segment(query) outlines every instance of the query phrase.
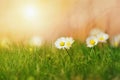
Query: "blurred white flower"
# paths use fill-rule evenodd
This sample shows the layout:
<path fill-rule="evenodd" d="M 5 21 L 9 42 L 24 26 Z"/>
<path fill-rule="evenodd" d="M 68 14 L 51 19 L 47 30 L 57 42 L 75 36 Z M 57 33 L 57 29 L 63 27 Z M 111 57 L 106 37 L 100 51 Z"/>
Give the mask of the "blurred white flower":
<path fill-rule="evenodd" d="M 9 39 L 5 38 L 4 38 L 0 40 L 0 43 L 1 47 L 8 48 L 9 48 L 10 44 L 11 46 L 11 41 Z"/>
<path fill-rule="evenodd" d="M 69 49 L 72 45 L 74 41 L 72 37 L 68 37 L 66 38 L 65 47 L 67 49 Z"/>
<path fill-rule="evenodd" d="M 120 45 L 120 35 L 117 35 L 116 37 L 115 35 L 111 41 L 112 46 L 117 47 Z"/>
<path fill-rule="evenodd" d="M 90 31 L 90 36 L 96 36 L 100 33 L 103 33 L 103 31 L 99 30 L 101 29 L 95 28 Z"/>
<path fill-rule="evenodd" d="M 55 43 L 56 48 L 61 49 L 65 49 L 65 45 L 66 39 L 65 37 L 60 37 L 62 38 L 57 39 Z"/>
<path fill-rule="evenodd" d="M 37 36 L 36 36 L 32 38 L 31 38 L 29 43 L 31 46 L 35 46 L 38 47 L 42 45 L 43 41 L 43 39 Z"/>
<path fill-rule="evenodd" d="M 58 39 L 57 39 L 55 43 L 56 48 L 61 49 L 69 49 L 72 45 L 74 41 L 73 38 L 69 37 L 62 37 Z"/>
<path fill-rule="evenodd" d="M 95 36 L 91 36 L 86 39 L 87 47 L 94 47 L 96 44 L 97 46 L 98 40 Z"/>
<path fill-rule="evenodd" d="M 96 34 L 98 35 L 96 36 L 99 42 L 105 42 L 109 39 L 109 35 L 105 33 L 98 33 L 100 34 Z"/>

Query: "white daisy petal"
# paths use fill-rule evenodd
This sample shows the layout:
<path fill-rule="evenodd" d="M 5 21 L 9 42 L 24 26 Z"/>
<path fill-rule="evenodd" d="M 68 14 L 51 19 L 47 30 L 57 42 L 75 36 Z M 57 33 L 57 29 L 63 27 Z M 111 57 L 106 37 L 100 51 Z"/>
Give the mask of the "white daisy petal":
<path fill-rule="evenodd" d="M 97 38 L 99 42 L 105 42 L 109 39 L 109 35 L 105 33 L 99 33 L 98 35 L 97 33 Z"/>
<path fill-rule="evenodd" d="M 65 48 L 68 49 L 71 47 L 74 41 L 73 38 L 69 37 L 66 38 Z"/>
<path fill-rule="evenodd" d="M 72 45 L 74 41 L 73 38 L 69 37 L 62 37 L 58 39 L 57 39 L 55 43 L 55 47 L 59 49 L 69 49 Z"/>
<path fill-rule="evenodd" d="M 62 38 L 57 39 L 55 43 L 56 48 L 60 49 L 64 49 L 65 48 L 65 44 L 66 40 L 64 37 L 60 37 Z"/>
<path fill-rule="evenodd" d="M 96 44 L 97 46 L 98 40 L 95 36 L 91 36 L 86 39 L 87 47 L 94 47 Z"/>

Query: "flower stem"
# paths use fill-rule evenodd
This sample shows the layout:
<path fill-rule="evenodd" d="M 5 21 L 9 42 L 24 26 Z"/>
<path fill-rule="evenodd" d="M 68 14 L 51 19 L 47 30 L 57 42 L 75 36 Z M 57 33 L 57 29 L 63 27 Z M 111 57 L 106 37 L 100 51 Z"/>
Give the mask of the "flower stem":
<path fill-rule="evenodd" d="M 67 53 L 70 58 L 70 61 L 72 61 L 72 58 L 70 54 L 66 48 L 65 49 Z"/>
<path fill-rule="evenodd" d="M 90 56 L 92 59 L 94 63 L 96 58 L 97 57 L 95 51 L 94 46 L 92 49 L 91 47 Z"/>

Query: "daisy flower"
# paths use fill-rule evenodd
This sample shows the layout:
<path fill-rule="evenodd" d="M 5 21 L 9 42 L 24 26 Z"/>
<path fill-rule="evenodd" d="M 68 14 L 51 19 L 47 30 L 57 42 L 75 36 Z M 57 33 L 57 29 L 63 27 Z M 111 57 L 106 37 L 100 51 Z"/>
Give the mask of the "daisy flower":
<path fill-rule="evenodd" d="M 57 39 L 55 43 L 56 48 L 61 49 L 69 49 L 72 45 L 74 41 L 73 38 L 69 37 L 62 37 L 58 39 Z"/>
<path fill-rule="evenodd" d="M 99 42 L 106 42 L 108 40 L 109 36 L 108 34 L 104 33 L 98 33 L 100 34 L 96 34 L 98 35 L 96 36 Z"/>
<path fill-rule="evenodd" d="M 66 49 L 70 49 L 70 48 L 72 45 L 74 41 L 72 37 L 68 37 L 66 38 L 65 47 Z"/>
<path fill-rule="evenodd" d="M 120 35 L 118 35 L 114 37 L 113 38 L 111 41 L 112 46 L 117 47 L 119 46 L 120 42 Z"/>
<path fill-rule="evenodd" d="M 95 36 L 100 33 L 101 33 L 103 32 L 99 29 L 95 28 L 90 31 L 90 36 Z"/>
<path fill-rule="evenodd" d="M 91 36 L 86 39 L 87 47 L 94 47 L 96 44 L 97 46 L 98 40 L 95 36 Z"/>
<path fill-rule="evenodd" d="M 56 48 L 61 49 L 65 49 L 66 38 L 64 37 L 60 37 L 62 38 L 57 39 L 55 43 Z"/>

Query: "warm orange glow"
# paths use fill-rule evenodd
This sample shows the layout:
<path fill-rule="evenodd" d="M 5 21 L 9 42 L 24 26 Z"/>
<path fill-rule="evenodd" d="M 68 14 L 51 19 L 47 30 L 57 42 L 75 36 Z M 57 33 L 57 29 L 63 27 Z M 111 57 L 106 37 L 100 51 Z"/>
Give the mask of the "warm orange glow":
<path fill-rule="evenodd" d="M 0 37 L 7 37 L 18 40 L 38 35 L 47 39 L 53 38 L 55 38 L 62 35 L 69 36 L 73 35 L 72 36 L 84 38 L 90 30 L 91 29 L 95 27 L 108 31 L 111 35 L 118 34 L 120 30 L 119 27 L 120 26 L 119 19 L 120 11 L 119 0 L 0 0 Z"/>

